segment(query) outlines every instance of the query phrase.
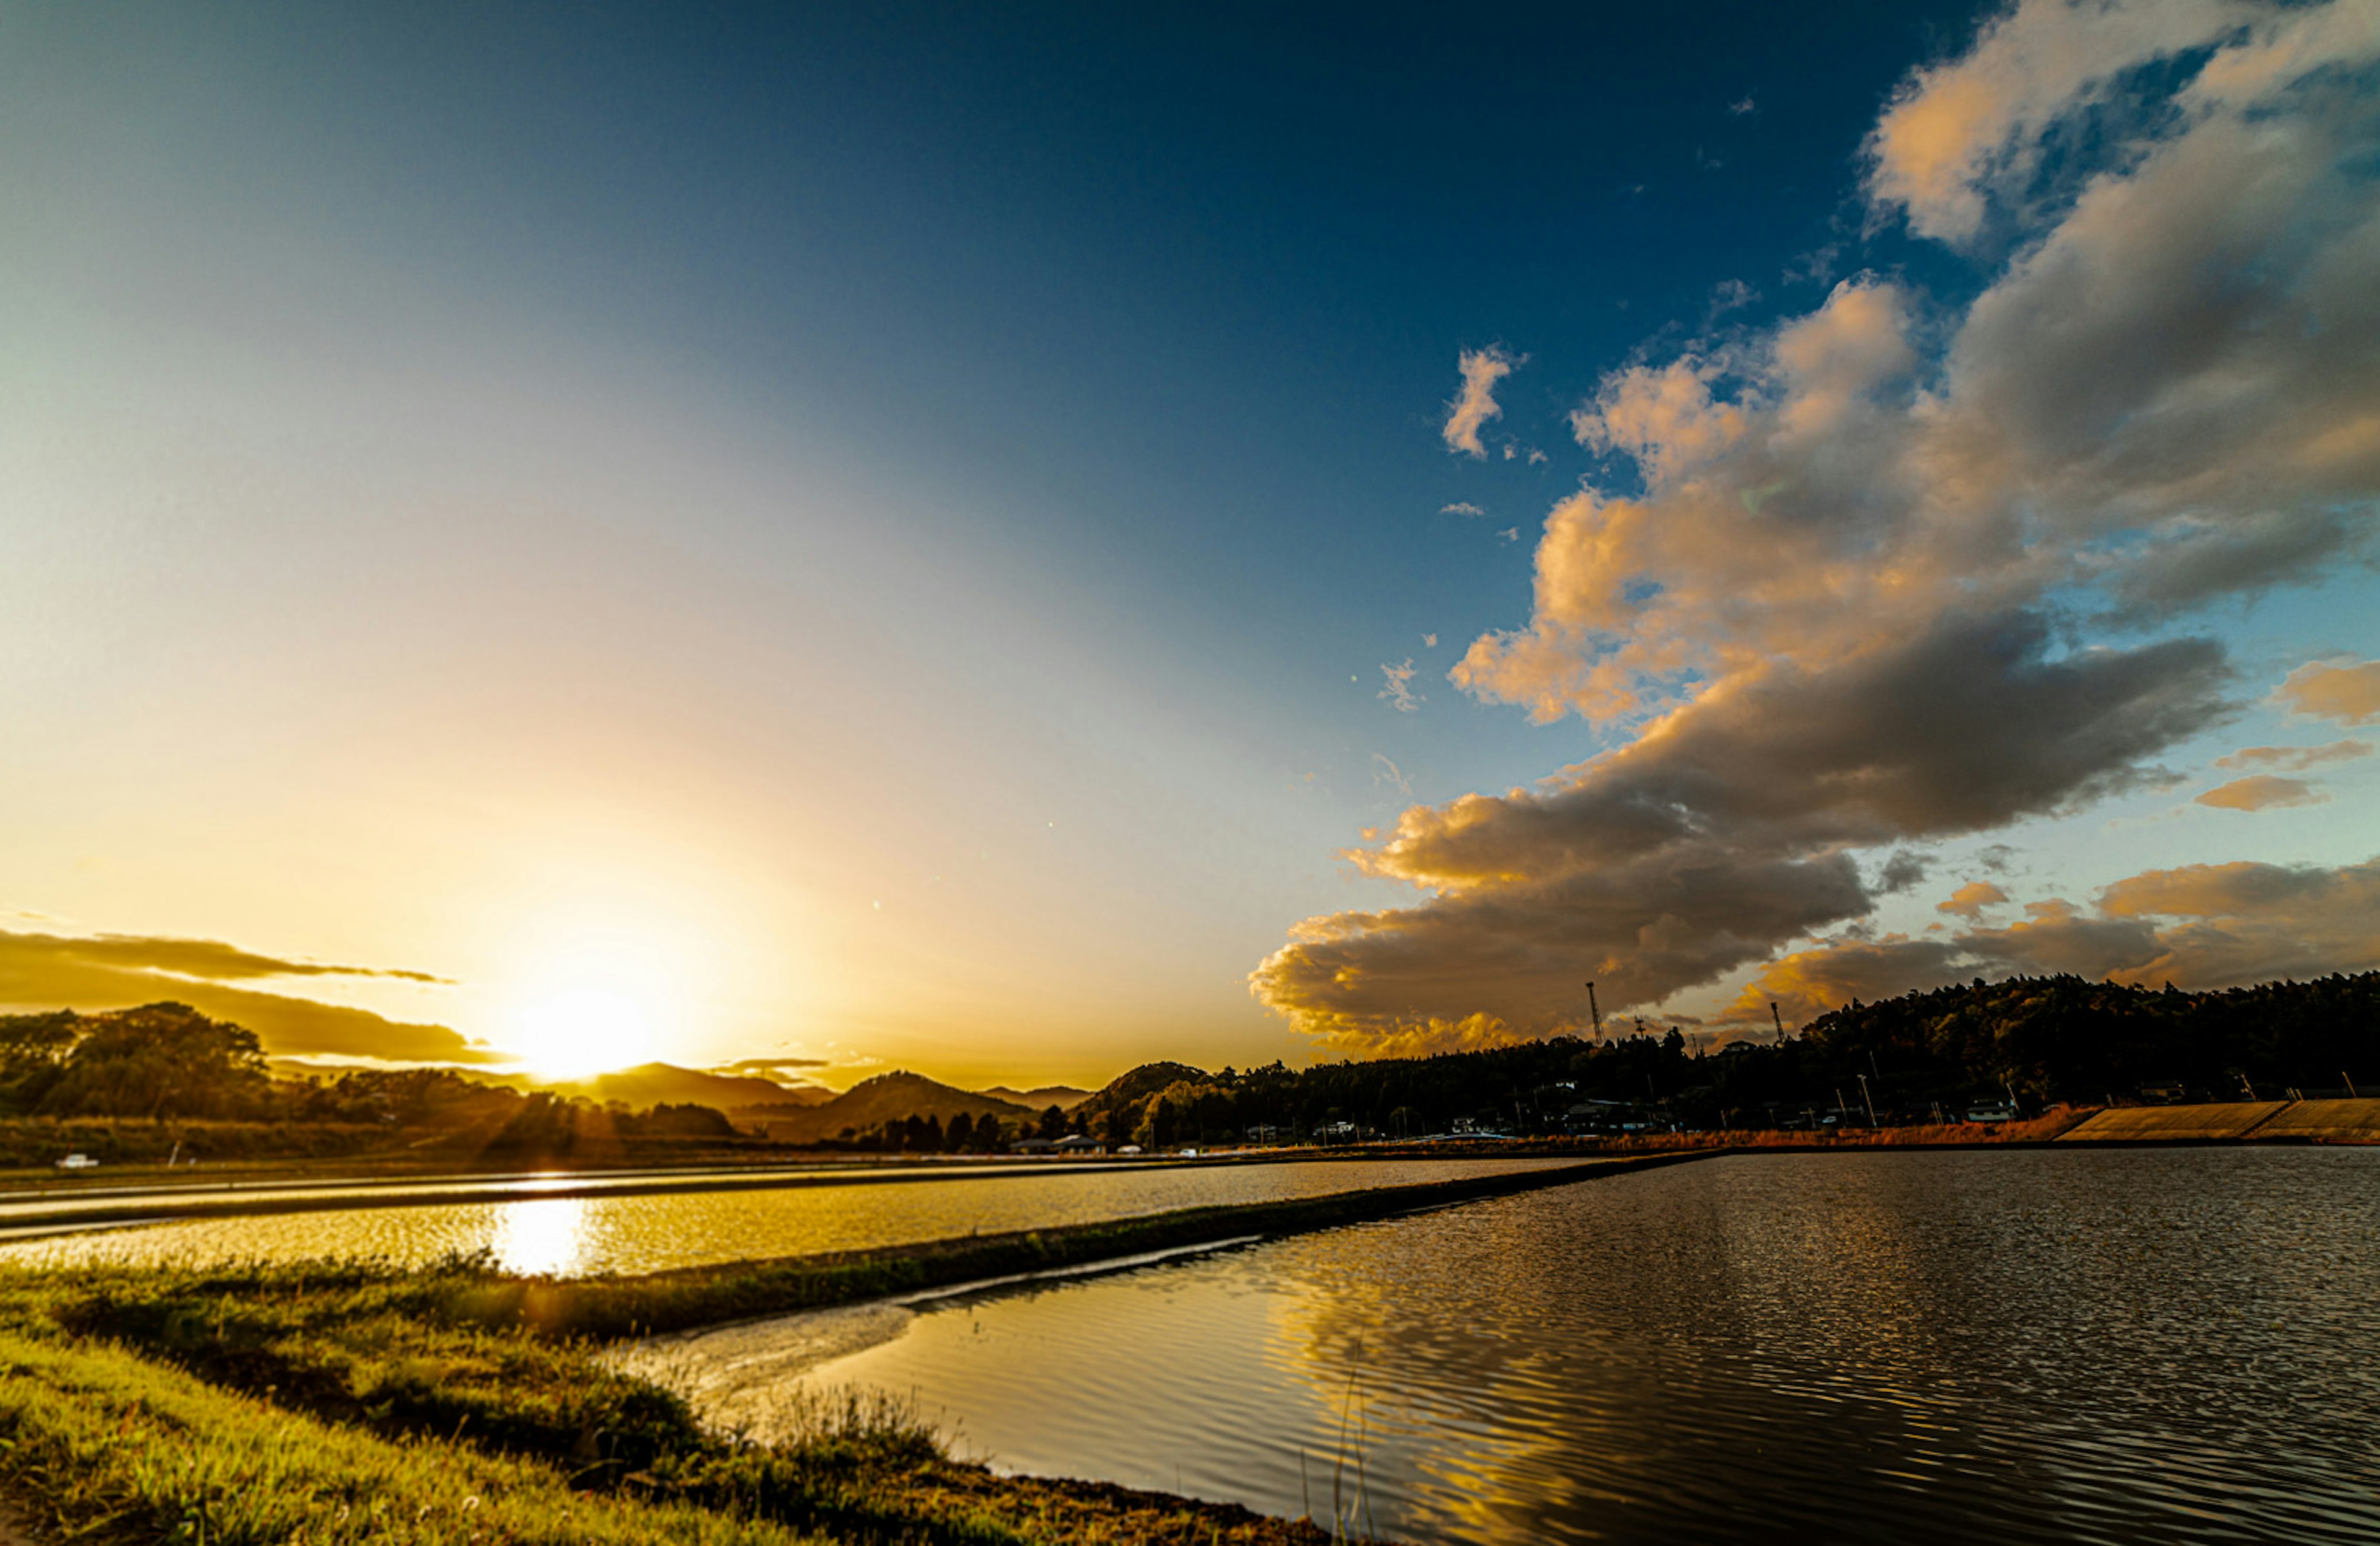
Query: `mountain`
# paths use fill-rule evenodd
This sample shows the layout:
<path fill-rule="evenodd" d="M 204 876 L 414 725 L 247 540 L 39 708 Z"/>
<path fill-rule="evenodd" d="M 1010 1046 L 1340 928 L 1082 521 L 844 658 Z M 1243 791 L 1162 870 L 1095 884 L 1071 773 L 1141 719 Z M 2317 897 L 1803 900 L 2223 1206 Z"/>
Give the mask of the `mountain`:
<path fill-rule="evenodd" d="M 832 1093 L 814 1084 L 790 1087 L 757 1077 L 716 1074 L 655 1062 L 551 1087 L 556 1093 L 582 1097 L 601 1102 L 620 1101 L 633 1107 L 647 1107 L 659 1104 L 697 1104 L 725 1111 L 758 1105 L 813 1105 L 832 1100 Z"/>
<path fill-rule="evenodd" d="M 1083 1103 L 1091 1114 L 1132 1107 L 1179 1082 L 1203 1086 L 1215 1081 L 1217 1076 L 1194 1067 L 1173 1062 L 1155 1062 L 1135 1067 L 1085 1099 Z"/>
<path fill-rule="evenodd" d="M 1038 1112 L 1054 1104 L 1068 1111 L 1090 1097 L 1092 1092 L 1063 1085 L 1053 1085 L 1025 1091 L 997 1085 L 978 1092 L 984 1095 Z"/>
<path fill-rule="evenodd" d="M 835 1098 L 796 1113 L 770 1117 L 771 1136 L 783 1141 L 806 1142 L 838 1136 L 846 1127 L 863 1132 L 888 1120 L 928 1116 L 944 1123 L 962 1111 L 977 1118 L 991 1114 L 1009 1123 L 1034 1116 L 1034 1108 L 981 1093 L 958 1089 L 908 1071 L 896 1071 L 866 1080 Z"/>

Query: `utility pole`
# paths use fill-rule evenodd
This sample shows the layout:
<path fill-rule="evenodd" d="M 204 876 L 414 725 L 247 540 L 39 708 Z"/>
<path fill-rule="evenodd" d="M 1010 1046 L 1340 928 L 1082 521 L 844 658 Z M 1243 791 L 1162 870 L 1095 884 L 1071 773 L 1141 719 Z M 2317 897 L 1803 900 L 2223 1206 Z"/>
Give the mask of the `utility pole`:
<path fill-rule="evenodd" d="M 1599 1042 L 1601 1036 L 1599 1008 L 1597 1002 L 1594 982 L 1590 981 L 1585 984 L 1590 998 L 1590 1008 L 1595 1039 Z"/>
<path fill-rule="evenodd" d="M 1863 1088 L 1864 1102 L 1870 1118 L 1871 1129 L 1878 1127 L 1867 1076 L 1855 1075 Z"/>
<path fill-rule="evenodd" d="M 1776 1027 L 1778 1044 L 1781 1044 L 1786 1038 L 1781 1023 L 1781 1017 L 1777 1001 L 1771 1000 L 1772 1020 Z"/>

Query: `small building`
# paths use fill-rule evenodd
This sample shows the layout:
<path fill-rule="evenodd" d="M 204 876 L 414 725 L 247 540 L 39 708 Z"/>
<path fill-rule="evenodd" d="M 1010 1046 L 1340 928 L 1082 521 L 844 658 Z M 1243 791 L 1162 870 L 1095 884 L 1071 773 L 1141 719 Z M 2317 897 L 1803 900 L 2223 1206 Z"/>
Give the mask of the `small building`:
<path fill-rule="evenodd" d="M 1050 1146 L 1054 1152 L 1062 1154 L 1093 1153 L 1105 1153 L 1105 1144 L 1086 1135 L 1075 1134 L 1066 1136 L 1055 1141 Z"/>
<path fill-rule="evenodd" d="M 1037 1137 L 1018 1140 L 1010 1145 L 1011 1153 L 1026 1155 L 1038 1155 L 1051 1153 L 1057 1147 L 1056 1141 Z"/>

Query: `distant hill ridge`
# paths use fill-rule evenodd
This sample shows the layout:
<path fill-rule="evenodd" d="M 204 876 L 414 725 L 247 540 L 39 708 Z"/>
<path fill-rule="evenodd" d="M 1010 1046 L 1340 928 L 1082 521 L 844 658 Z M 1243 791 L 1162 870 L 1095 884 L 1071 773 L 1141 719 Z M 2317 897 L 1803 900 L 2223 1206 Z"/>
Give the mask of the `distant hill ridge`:
<path fill-rule="evenodd" d="M 806 1142 L 836 1137 L 845 1129 L 864 1132 L 887 1121 L 899 1121 L 911 1117 L 930 1117 L 944 1124 L 962 1111 L 973 1118 L 994 1115 L 1010 1123 L 1037 1115 L 1036 1108 L 983 1093 L 959 1089 L 907 1070 L 897 1070 L 868 1079 L 831 1100 L 794 1114 L 772 1116 L 768 1123 L 771 1136 L 781 1141 Z"/>
<path fill-rule="evenodd" d="M 755 1076 L 717 1074 L 655 1062 L 547 1087 L 555 1093 L 643 1107 L 660 1104 L 697 1104 L 725 1111 L 758 1105 L 811 1105 L 832 1100 L 832 1092 L 817 1085 L 786 1085 Z"/>
<path fill-rule="evenodd" d="M 1053 1104 L 1068 1111 L 1089 1098 L 1093 1092 L 1064 1085 L 1050 1085 L 1027 1091 L 1020 1091 L 1002 1085 L 996 1085 L 978 1092 L 985 1095 L 1041 1112 Z"/>

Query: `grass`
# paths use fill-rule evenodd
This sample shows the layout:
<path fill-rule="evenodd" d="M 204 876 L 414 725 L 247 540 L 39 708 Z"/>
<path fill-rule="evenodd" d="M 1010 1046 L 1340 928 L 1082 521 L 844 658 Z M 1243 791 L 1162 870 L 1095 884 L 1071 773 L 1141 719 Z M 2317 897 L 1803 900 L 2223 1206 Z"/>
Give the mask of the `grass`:
<path fill-rule="evenodd" d="M 1257 1234 L 1290 1233 L 1578 1179 L 1539 1171 L 1254 1206 L 1203 1208 L 1120 1222 L 633 1277 L 565 1280 L 511 1277 L 482 1259 L 453 1259 L 422 1270 L 370 1262 L 0 1271 L 0 1487 L 31 1517 L 90 1540 L 209 1542 L 844 1542 L 927 1546 L 1150 1542 L 1164 1546 L 1314 1546 L 1335 1538 L 1314 1524 L 1091 1482 L 1004 1477 L 954 1459 L 907 1407 L 856 1395 L 807 1410 L 788 1439 L 767 1447 L 706 1431 L 677 1395 L 607 1365 L 603 1345 L 622 1337 Z M 1690 1156 L 1660 1156 L 1601 1168 L 1610 1174 Z"/>
<path fill-rule="evenodd" d="M 1313 1528 L 1099 1484 L 1002 1479 L 953 1458 L 906 1406 L 861 1395 L 813 1405 L 788 1441 L 766 1447 L 706 1431 L 677 1395 L 605 1366 L 598 1343 L 521 1323 L 496 1328 L 473 1318 L 509 1281 L 477 1261 L 454 1261 L 419 1273 L 361 1262 L 229 1270 L 102 1269 L 0 1274 L 0 1488 L 59 1530 L 100 1539 L 222 1542 L 466 1541 L 914 1542 L 921 1546 L 999 1546 L 1025 1542 L 1238 1542 L 1245 1546 L 1307 1546 Z"/>

